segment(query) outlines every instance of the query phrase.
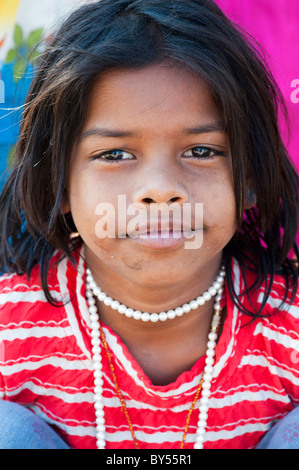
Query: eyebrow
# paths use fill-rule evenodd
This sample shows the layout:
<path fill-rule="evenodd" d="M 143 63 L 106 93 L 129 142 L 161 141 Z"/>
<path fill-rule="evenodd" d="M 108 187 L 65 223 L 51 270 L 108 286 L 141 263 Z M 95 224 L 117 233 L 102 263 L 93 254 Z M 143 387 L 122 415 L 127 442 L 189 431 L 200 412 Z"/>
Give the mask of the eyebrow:
<path fill-rule="evenodd" d="M 138 133 L 131 131 L 127 131 L 115 129 L 93 127 L 83 133 L 80 138 L 80 141 L 82 141 L 89 137 L 94 135 L 103 137 L 112 138 L 138 137 Z M 184 128 L 181 134 L 188 135 L 193 135 L 206 133 L 219 132 L 225 132 L 225 124 L 221 121 L 217 121 L 215 122 L 201 125 L 190 128 Z"/>
<path fill-rule="evenodd" d="M 190 135 L 206 133 L 219 132 L 225 133 L 225 127 L 224 122 L 220 121 L 216 121 L 216 122 L 201 125 L 191 128 L 187 128 L 183 130 L 183 134 Z"/>
<path fill-rule="evenodd" d="M 124 137 L 135 137 L 138 135 L 135 133 L 130 131 L 126 131 L 116 130 L 104 128 L 92 128 L 84 132 L 80 138 L 80 142 L 81 141 L 91 136 L 95 135 L 103 137 L 121 138 Z"/>

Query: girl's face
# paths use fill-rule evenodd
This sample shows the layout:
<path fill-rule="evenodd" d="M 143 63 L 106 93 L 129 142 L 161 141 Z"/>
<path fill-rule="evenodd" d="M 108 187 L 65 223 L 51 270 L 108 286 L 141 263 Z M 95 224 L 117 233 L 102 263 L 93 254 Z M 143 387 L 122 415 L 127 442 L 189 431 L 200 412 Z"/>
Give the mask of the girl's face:
<path fill-rule="evenodd" d="M 68 187 L 68 201 L 65 205 L 65 212 L 71 211 L 75 224 L 86 246 L 86 259 L 99 282 L 122 285 L 131 284 L 156 288 L 177 285 L 195 285 L 203 275 L 212 279 L 221 262 L 222 251 L 235 232 L 235 200 L 229 140 L 223 129 L 221 116 L 208 90 L 201 80 L 188 71 L 161 64 L 149 66 L 140 70 L 122 69 L 106 72 L 96 82 L 89 97 L 86 121 L 82 133 L 76 140 L 71 157 Z M 161 232 L 161 225 L 169 214 L 162 212 L 150 217 L 150 210 L 159 204 L 166 210 L 173 201 L 181 211 L 181 224 L 178 229 L 178 211 L 170 220 L 170 233 Z M 135 239 L 131 234 L 139 228 L 141 234 Z M 107 231 L 108 236 L 101 238 L 100 230 Z M 201 220 L 199 203 L 203 204 L 203 213 Z M 193 242 L 186 249 L 186 242 Z M 149 226 L 153 233 L 148 235 Z"/>

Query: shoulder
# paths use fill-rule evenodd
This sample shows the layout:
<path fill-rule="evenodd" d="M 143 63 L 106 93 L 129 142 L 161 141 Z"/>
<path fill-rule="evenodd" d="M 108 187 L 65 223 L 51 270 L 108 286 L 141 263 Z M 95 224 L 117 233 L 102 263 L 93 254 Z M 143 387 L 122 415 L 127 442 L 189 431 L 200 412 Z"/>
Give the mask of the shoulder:
<path fill-rule="evenodd" d="M 15 273 L 0 275 L 0 327 L 4 328 L 12 321 L 17 324 L 27 319 L 25 318 L 33 317 L 41 311 L 50 307 L 43 290 L 40 270 L 40 266 L 37 265 L 32 269 L 30 277 L 25 274 L 20 275 Z M 49 271 L 48 285 L 51 293 L 55 298 L 61 297 L 59 283 L 57 277 L 57 263 L 59 259 L 58 253 L 51 259 L 51 268 Z"/>
<path fill-rule="evenodd" d="M 276 273 L 271 281 L 270 276 L 261 284 L 257 282 L 257 274 L 245 267 L 242 268 L 239 262 L 235 259 L 233 259 L 232 267 L 234 288 L 236 294 L 240 296 L 240 301 L 244 307 L 251 311 L 253 308 L 257 312 L 262 309 L 260 317 L 273 317 L 277 314 L 284 318 L 288 311 L 291 318 L 298 319 L 299 299 L 299 282 L 294 296 L 292 299 L 293 290 L 291 280 L 289 284 L 284 276 Z M 250 289 L 248 294 L 245 292 Z"/>
<path fill-rule="evenodd" d="M 247 288 L 255 284 L 256 279 L 256 275 L 252 272 L 248 270 L 241 270 L 239 263 L 234 259 L 234 287 L 236 292 L 240 294 L 239 298 L 242 305 L 248 311 L 260 312 L 259 316 L 253 320 L 248 315 L 242 314 L 242 323 L 251 325 L 255 338 L 259 337 L 270 344 L 269 346 L 283 343 L 286 347 L 295 345 L 294 340 L 299 341 L 299 286 L 292 300 L 292 290 L 288 285 L 284 276 L 276 274 L 273 279 L 269 295 L 267 295 L 270 279 L 268 279 L 259 287 L 251 291 L 249 295 L 243 295 Z"/>
<path fill-rule="evenodd" d="M 292 300 L 291 289 L 288 289 L 287 283 L 284 277 L 279 275 L 275 275 L 271 291 L 263 307 L 261 317 L 254 322 L 253 336 L 260 348 L 264 350 L 264 354 L 272 357 L 273 365 L 279 366 L 283 368 L 292 368 L 296 369 L 296 376 L 298 373 L 298 364 L 293 362 L 297 350 L 299 352 L 299 291 L 298 287 L 293 299 Z M 258 308 L 263 305 L 266 286 L 264 283 L 258 291 L 255 298 Z"/>
<path fill-rule="evenodd" d="M 276 318 L 283 321 L 298 322 L 299 320 L 299 284 L 293 298 L 292 297 L 292 289 L 288 285 L 284 276 L 279 275 L 275 275 L 269 296 L 263 310 L 263 316 Z M 258 292 L 257 303 L 262 304 L 266 288 L 266 284 L 263 284 Z"/>

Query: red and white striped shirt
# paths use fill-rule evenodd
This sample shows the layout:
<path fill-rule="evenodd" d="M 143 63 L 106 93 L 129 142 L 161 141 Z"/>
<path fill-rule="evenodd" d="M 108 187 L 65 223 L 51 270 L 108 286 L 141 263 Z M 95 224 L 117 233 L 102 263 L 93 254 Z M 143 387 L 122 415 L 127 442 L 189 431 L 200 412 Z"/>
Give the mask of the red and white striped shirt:
<path fill-rule="evenodd" d="M 38 265 L 34 268 L 29 283 L 26 276 L 4 275 L 0 279 L 0 398 L 20 403 L 31 409 L 54 428 L 73 449 L 96 449 L 91 332 L 88 308 L 85 296 L 85 264 L 80 257 L 77 270 L 66 258 L 57 264 L 61 254 L 55 253 L 49 276 L 50 292 L 57 298 L 70 301 L 63 307 L 54 307 L 47 302 L 41 286 Z M 299 292 L 296 299 L 288 311 L 283 311 L 270 318 L 257 320 L 247 325 L 251 318 L 239 312 L 226 294 L 227 314 L 222 334 L 216 347 L 215 371 L 212 382 L 204 449 L 235 449 L 254 448 L 271 426 L 299 403 Z M 177 449 L 182 439 L 187 415 L 203 372 L 205 357 L 200 358 L 190 370 L 181 374 L 174 383 L 163 386 L 154 386 L 116 334 L 109 327 L 102 325 L 114 363 L 117 379 L 127 407 L 140 448 L 157 449 Z M 134 449 L 134 443 L 114 385 L 106 355 L 103 349 L 104 397 L 106 428 L 106 448 Z M 280 303 L 284 287 L 283 279 L 277 276 L 264 313 L 271 313 Z M 190 449 L 194 444 L 199 411 L 197 402 L 192 415 L 185 448 Z M 242 291 L 243 281 L 238 263 L 233 261 L 234 286 L 237 292 Z M 254 302 L 260 303 L 262 290 L 256 294 Z"/>

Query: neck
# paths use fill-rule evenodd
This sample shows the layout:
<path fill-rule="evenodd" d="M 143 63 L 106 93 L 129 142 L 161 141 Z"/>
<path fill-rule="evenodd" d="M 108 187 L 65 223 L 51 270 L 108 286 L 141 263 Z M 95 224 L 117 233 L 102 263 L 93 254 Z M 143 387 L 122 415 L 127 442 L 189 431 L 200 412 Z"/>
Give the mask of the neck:
<path fill-rule="evenodd" d="M 175 381 L 182 372 L 190 370 L 197 360 L 205 354 L 208 335 L 214 310 L 214 300 L 212 299 L 202 307 L 189 313 L 177 318 L 163 322 L 153 323 L 149 322 L 145 324 L 132 318 L 128 318 L 111 311 L 100 302 L 97 303 L 99 315 L 102 322 L 110 327 L 120 338 L 146 375 L 154 385 L 166 385 Z"/>

